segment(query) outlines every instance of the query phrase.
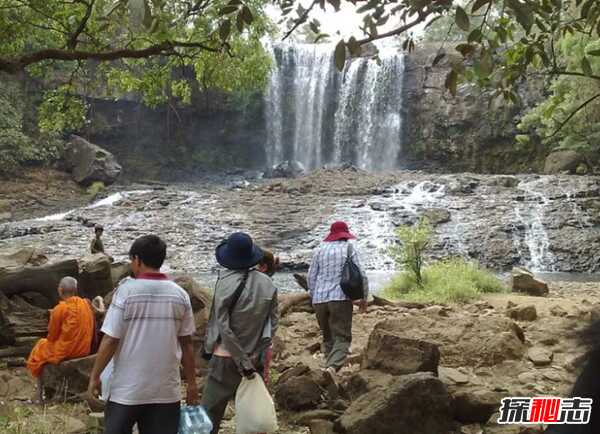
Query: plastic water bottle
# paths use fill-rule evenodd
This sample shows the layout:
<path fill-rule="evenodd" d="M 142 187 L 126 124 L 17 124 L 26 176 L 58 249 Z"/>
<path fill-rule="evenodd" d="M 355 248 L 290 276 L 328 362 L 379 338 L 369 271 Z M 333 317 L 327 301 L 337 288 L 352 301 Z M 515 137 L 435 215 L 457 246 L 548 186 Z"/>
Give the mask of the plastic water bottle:
<path fill-rule="evenodd" d="M 182 406 L 180 416 L 180 423 L 179 434 L 210 434 L 213 428 L 213 424 L 202 406 Z"/>

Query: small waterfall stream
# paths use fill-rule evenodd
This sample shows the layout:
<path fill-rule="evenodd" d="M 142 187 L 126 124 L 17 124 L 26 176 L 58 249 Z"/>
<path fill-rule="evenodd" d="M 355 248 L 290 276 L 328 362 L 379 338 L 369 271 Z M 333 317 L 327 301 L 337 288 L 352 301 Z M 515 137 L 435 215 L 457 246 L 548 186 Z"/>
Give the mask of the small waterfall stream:
<path fill-rule="evenodd" d="M 366 57 L 351 59 L 342 72 L 336 70 L 333 60 L 334 47 L 329 44 L 285 44 L 271 45 L 274 63 L 265 97 L 267 141 L 266 151 L 269 165 L 273 166 L 285 160 L 297 160 L 309 171 L 327 164 L 351 163 L 363 169 L 372 170 L 383 170 L 397 168 L 402 139 L 402 98 L 404 58 L 395 47 L 381 47 L 379 53 L 380 63 Z"/>
<path fill-rule="evenodd" d="M 525 193 L 524 201 L 515 207 L 515 217 L 525 229 L 524 236 L 524 243 L 527 247 L 529 254 L 529 260 L 525 265 L 531 270 L 537 272 L 550 272 L 555 271 L 555 258 L 550 249 L 550 240 L 545 225 L 546 209 L 550 203 L 550 199 L 542 192 L 535 189 L 540 180 L 536 180 L 529 182 L 521 182 L 518 187 Z"/>

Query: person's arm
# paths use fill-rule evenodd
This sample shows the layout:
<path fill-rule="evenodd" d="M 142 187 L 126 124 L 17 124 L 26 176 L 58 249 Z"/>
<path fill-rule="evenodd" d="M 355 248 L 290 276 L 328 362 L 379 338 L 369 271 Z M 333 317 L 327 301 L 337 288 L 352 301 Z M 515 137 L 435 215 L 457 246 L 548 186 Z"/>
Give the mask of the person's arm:
<path fill-rule="evenodd" d="M 60 303 L 51 311 L 48 326 L 48 330 L 47 341 L 54 342 L 58 340 L 60 336 L 62 326 L 62 322 L 64 317 L 64 304 Z"/>
<path fill-rule="evenodd" d="M 308 274 L 307 280 L 309 292 L 312 299 L 316 285 L 319 268 L 319 255 L 317 250 L 313 256 L 309 269 Z"/>
<path fill-rule="evenodd" d="M 232 301 L 234 293 L 231 293 L 220 301 L 215 307 L 216 309 L 215 313 L 222 345 L 229 351 L 238 369 L 244 374 L 254 372 L 255 368 L 252 362 L 244 350 L 241 344 L 231 328 L 230 323 L 229 307 Z M 215 297 L 217 296 L 215 290 Z"/>
<path fill-rule="evenodd" d="M 271 324 L 271 335 L 272 339 L 275 335 L 278 327 L 279 318 L 278 305 L 278 293 L 276 289 L 271 304 L 270 318 Z"/>
<path fill-rule="evenodd" d="M 101 382 L 99 377 L 109 362 L 113 357 L 118 347 L 120 340 L 108 335 L 104 335 L 94 361 L 94 365 L 91 372 L 88 387 L 88 393 L 91 397 L 96 398 L 99 396 Z"/>
<path fill-rule="evenodd" d="M 186 306 L 183 318 L 178 331 L 178 338 L 182 351 L 182 357 L 181 362 L 183 366 L 183 371 L 187 386 L 187 390 L 186 401 L 187 405 L 199 405 L 199 396 L 196 378 L 195 358 L 192 337 L 196 330 L 191 301 L 186 293 Z"/>
<path fill-rule="evenodd" d="M 196 379 L 195 361 L 193 343 L 191 334 L 187 336 L 181 336 L 178 338 L 182 349 L 182 362 L 184 375 L 187 387 L 186 405 L 199 405 L 199 394 Z"/>
<path fill-rule="evenodd" d="M 362 312 L 366 312 L 367 306 L 367 302 L 369 294 L 369 285 L 368 278 L 365 271 L 360 262 L 359 253 L 354 245 L 352 245 L 352 259 L 354 263 L 358 268 L 361 274 L 362 279 L 363 283 L 364 296 L 360 304 L 360 308 Z"/>

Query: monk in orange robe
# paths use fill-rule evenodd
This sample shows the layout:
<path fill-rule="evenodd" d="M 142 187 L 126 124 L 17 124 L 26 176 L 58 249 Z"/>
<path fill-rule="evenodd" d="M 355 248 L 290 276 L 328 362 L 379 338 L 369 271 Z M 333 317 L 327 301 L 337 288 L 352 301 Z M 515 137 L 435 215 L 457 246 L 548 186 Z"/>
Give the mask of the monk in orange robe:
<path fill-rule="evenodd" d="M 32 350 L 27 362 L 27 367 L 33 376 L 40 379 L 44 365 L 49 363 L 57 364 L 64 360 L 90 355 L 92 342 L 95 331 L 95 321 L 92 309 L 89 302 L 77 296 L 77 280 L 71 277 L 65 277 L 60 282 L 58 291 L 61 302 L 51 311 L 47 338 L 40 339 Z M 42 398 L 42 385 L 40 380 L 39 385 L 40 398 Z"/>

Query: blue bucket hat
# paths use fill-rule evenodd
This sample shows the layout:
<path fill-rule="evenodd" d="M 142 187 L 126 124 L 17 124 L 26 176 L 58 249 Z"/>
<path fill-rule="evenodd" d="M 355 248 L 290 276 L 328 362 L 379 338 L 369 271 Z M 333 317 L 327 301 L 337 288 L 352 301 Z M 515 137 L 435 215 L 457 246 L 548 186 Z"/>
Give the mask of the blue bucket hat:
<path fill-rule="evenodd" d="M 239 232 L 230 235 L 227 239 L 217 246 L 215 253 L 217 262 L 224 267 L 233 270 L 247 269 L 252 267 L 258 263 L 263 257 L 263 253 L 261 249 L 253 243 L 252 238 L 245 233 Z"/>

